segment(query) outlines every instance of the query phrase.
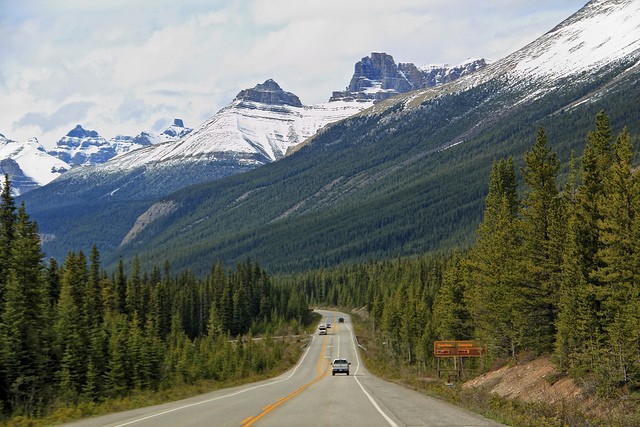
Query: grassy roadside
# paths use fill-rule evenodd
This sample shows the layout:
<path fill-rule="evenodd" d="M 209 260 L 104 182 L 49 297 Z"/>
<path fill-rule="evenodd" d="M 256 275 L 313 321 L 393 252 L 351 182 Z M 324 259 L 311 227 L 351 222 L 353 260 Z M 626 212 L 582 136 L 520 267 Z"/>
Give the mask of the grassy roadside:
<path fill-rule="evenodd" d="M 380 340 L 373 336 L 371 324 L 356 313 L 351 312 L 351 317 L 359 343 L 367 350 L 361 350 L 362 358 L 368 370 L 386 380 L 401 384 L 423 393 L 449 402 L 504 424 L 514 426 L 539 427 L 593 427 L 597 426 L 610 427 L 631 427 L 640 425 L 639 404 L 621 407 L 619 401 L 600 403 L 609 410 L 607 414 L 592 414 L 586 415 L 579 410 L 577 405 L 565 401 L 554 404 L 536 403 L 528 403 L 518 400 L 508 399 L 478 388 L 463 388 L 461 382 L 448 385 L 443 381 L 437 379 L 436 372 L 423 367 L 409 366 L 390 359 L 386 354 Z"/>
<path fill-rule="evenodd" d="M 286 342 L 284 355 L 277 366 L 268 372 L 258 375 L 252 375 L 225 381 L 202 380 L 191 384 L 185 384 L 166 389 L 155 391 L 149 390 L 135 391 L 123 397 L 108 399 L 98 402 L 81 402 L 77 404 L 60 404 L 50 407 L 48 413 L 38 418 L 18 416 L 5 421 L 0 421 L 0 427 L 35 427 L 55 425 L 70 422 L 89 417 L 97 416 L 175 401 L 222 389 L 259 381 L 275 377 L 283 373 L 297 364 L 308 342 L 309 335 L 313 334 L 320 316 L 315 313 L 313 319 L 300 335 L 281 338 Z"/>

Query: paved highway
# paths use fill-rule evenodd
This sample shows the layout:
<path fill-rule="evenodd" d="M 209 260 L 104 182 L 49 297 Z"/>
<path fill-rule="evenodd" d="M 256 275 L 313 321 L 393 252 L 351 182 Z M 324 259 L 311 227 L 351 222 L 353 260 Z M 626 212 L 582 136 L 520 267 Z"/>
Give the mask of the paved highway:
<path fill-rule="evenodd" d="M 502 425 L 465 410 L 414 391 L 382 380 L 369 374 L 361 363 L 349 316 L 341 313 L 330 311 L 319 311 L 323 317 L 322 322 L 330 322 L 332 326 L 326 335 L 315 335 L 297 366 L 286 373 L 276 378 L 243 386 L 221 390 L 180 401 L 87 419 L 68 425 L 79 427 L 116 426 L 120 427 L 229 426 L 238 427 L 261 426 L 378 426 L 382 427 L 411 426 L 498 426 Z M 352 363 L 350 375 L 332 375 L 330 362 L 337 357 L 348 359 Z M 338 323 L 338 317 L 344 317 L 346 323 Z"/>

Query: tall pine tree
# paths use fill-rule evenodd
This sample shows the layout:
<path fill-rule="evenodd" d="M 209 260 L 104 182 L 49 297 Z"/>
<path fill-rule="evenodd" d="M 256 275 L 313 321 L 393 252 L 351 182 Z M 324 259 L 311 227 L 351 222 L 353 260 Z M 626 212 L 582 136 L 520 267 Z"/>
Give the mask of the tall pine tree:
<path fill-rule="evenodd" d="M 521 280 L 521 246 L 517 221 L 518 201 L 516 191 L 515 169 L 512 160 L 508 159 L 494 163 L 491 173 L 484 217 L 478 232 L 477 243 L 465 261 L 466 276 L 465 295 L 474 324 L 477 338 L 485 343 L 494 355 L 502 357 L 516 357 L 523 345 L 522 318 L 518 310 L 522 303 L 517 287 Z"/>
<path fill-rule="evenodd" d="M 554 232 L 563 229 L 561 225 L 554 228 L 554 223 L 558 218 L 557 212 L 560 208 L 556 181 L 560 163 L 556 155 L 548 145 L 548 140 L 544 129 L 540 128 L 537 133 L 535 144 L 525 155 L 525 167 L 521 170 L 526 188 L 522 202 L 521 217 L 523 252 L 523 281 L 519 285 L 524 298 L 520 313 L 524 318 L 523 327 L 527 329 L 524 334 L 528 341 L 527 347 L 538 352 L 547 352 L 552 349 L 555 335 L 555 319 L 559 286 L 558 275 L 562 262 L 561 254 L 554 243 Z"/>
<path fill-rule="evenodd" d="M 39 394 L 43 392 L 47 377 L 48 331 L 46 320 L 48 301 L 47 289 L 43 274 L 42 253 L 36 224 L 30 221 L 23 204 L 19 209 L 12 232 L 12 241 L 6 279 L 5 297 L 2 307 L 2 321 L 0 325 L 0 367 L 2 371 L 3 381 L 2 387 L 11 408 L 15 411 L 31 414 L 37 407 Z"/>
<path fill-rule="evenodd" d="M 0 194 L 0 304 L 4 301 L 4 297 L 8 273 L 11 254 L 11 246 L 13 242 L 13 236 L 16 219 L 16 211 L 15 202 L 11 193 L 11 181 L 6 173 Z"/>

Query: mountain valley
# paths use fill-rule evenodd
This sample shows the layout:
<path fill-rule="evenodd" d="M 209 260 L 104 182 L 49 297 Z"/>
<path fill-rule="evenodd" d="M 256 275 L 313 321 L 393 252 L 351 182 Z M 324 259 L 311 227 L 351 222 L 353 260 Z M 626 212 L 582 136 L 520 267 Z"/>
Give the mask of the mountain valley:
<path fill-rule="evenodd" d="M 511 55 L 446 84 L 414 90 L 369 104 L 371 108 L 325 127 L 316 124 L 315 129 L 323 129 L 303 143 L 297 136 L 295 152 L 285 157 L 286 128 L 267 136 L 259 149 L 235 149 L 232 156 L 203 157 L 203 152 L 196 150 L 188 163 L 183 156 L 170 163 L 172 146 L 160 144 L 118 157 L 120 171 L 127 160 L 139 155 L 152 159 L 151 151 L 163 154 L 161 164 L 171 164 L 171 175 L 153 170 L 151 161 L 144 168 L 114 175 L 110 170 L 117 162 L 107 162 L 98 168 L 73 170 L 46 186 L 23 195 L 48 240 L 44 248 L 51 256 L 61 256 L 68 250 L 85 250 L 96 242 L 108 263 L 138 254 L 145 265 L 170 257 L 174 265 L 206 273 L 213 259 L 231 263 L 250 257 L 275 270 L 287 271 L 328 266 L 353 261 L 414 254 L 470 244 L 481 215 L 491 162 L 511 155 L 517 163 L 532 142 L 538 127 L 544 126 L 565 167 L 573 150 L 578 157 L 597 111 L 606 110 L 616 130 L 626 125 L 635 136 L 639 128 L 638 103 L 639 6 L 631 1 L 593 2 L 540 38 Z M 203 147 L 204 141 L 215 141 L 211 133 L 228 111 L 223 111 L 175 145 Z M 247 91 L 229 107 L 240 123 L 239 110 L 264 111 L 265 99 Z M 349 88 L 333 96 L 349 95 L 350 88 L 376 74 L 369 71 L 369 64 L 385 63 L 380 56 L 358 64 Z M 300 108 L 294 97 L 278 95 L 278 108 L 268 108 L 269 115 Z M 386 90 L 401 86 L 392 72 L 386 82 L 366 83 L 359 87 Z M 589 28 L 608 28 L 611 32 L 594 39 Z M 269 91 L 275 82 L 267 81 L 255 88 Z M 150 208 L 163 215 L 142 214 Z M 172 209 L 158 209 L 156 203 Z"/>

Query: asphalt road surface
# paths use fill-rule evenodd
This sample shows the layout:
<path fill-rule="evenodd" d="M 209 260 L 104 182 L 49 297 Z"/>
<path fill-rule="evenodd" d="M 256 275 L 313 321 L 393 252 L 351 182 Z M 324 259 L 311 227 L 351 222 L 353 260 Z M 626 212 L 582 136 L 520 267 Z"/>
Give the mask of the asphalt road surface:
<path fill-rule="evenodd" d="M 105 426 L 132 427 L 219 426 L 246 427 L 253 426 L 365 426 L 369 427 L 424 426 L 449 426 L 462 427 L 503 425 L 460 408 L 395 384 L 384 381 L 368 373 L 360 361 L 359 352 L 348 314 L 330 311 L 319 311 L 323 317 L 322 322 L 330 322 L 332 326 L 326 335 L 315 334 L 297 367 L 275 378 L 242 386 L 220 390 L 180 401 L 87 419 L 67 425 L 84 427 Z M 350 375 L 332 375 L 330 362 L 337 357 L 345 358 L 351 362 Z M 338 323 L 338 317 L 343 317 L 346 323 Z"/>

